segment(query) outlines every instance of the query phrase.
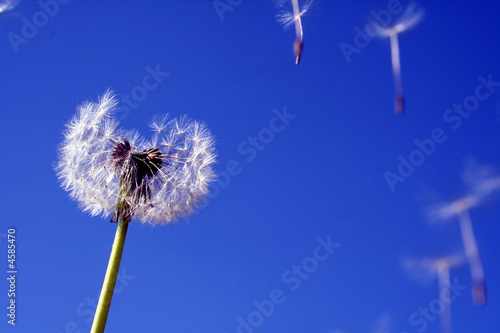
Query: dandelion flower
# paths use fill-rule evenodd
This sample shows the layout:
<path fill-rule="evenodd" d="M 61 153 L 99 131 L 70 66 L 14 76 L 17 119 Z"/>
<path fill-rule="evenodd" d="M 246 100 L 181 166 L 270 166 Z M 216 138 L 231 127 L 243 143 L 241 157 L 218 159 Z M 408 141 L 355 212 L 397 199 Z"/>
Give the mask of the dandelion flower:
<path fill-rule="evenodd" d="M 456 267 L 461 266 L 465 261 L 465 257 L 461 254 L 455 254 L 450 256 L 444 257 L 413 260 L 408 260 L 404 262 L 405 269 L 413 275 L 421 277 L 426 283 L 437 275 L 439 287 L 439 295 L 450 295 L 450 269 Z M 452 333 L 451 311 L 450 302 L 445 299 L 442 299 L 443 308 L 440 315 L 442 333 Z"/>
<path fill-rule="evenodd" d="M 65 190 L 69 191 L 71 198 L 78 201 L 83 210 L 95 215 L 112 216 L 111 221 L 118 224 L 110 257 L 91 332 L 103 332 L 105 327 L 129 223 L 134 218 L 153 224 L 163 224 L 177 220 L 192 213 L 198 203 L 204 200 L 208 192 L 208 184 L 215 178 L 211 166 L 215 160 L 214 139 L 204 124 L 185 118 L 169 120 L 167 116 L 156 117 L 151 124 L 154 133 L 151 140 L 147 141 L 135 131 L 125 131 L 119 128 L 118 122 L 112 117 L 117 101 L 109 90 L 100 99 L 98 103 L 86 102 L 79 106 L 76 114 L 67 124 L 63 142 L 59 149 L 59 159 L 56 170 Z"/>
<path fill-rule="evenodd" d="M 419 23 L 423 16 L 423 9 L 416 9 L 416 4 L 411 2 L 403 14 L 393 27 L 385 28 L 378 28 L 378 34 L 382 37 L 389 37 L 391 45 L 391 56 L 395 89 L 395 109 L 396 113 L 401 114 L 404 112 L 404 99 L 401 75 L 400 60 L 399 51 L 398 34 L 407 30 L 413 27 Z"/>
<path fill-rule="evenodd" d="M 192 213 L 198 203 L 202 202 L 208 192 L 208 184 L 214 177 L 211 166 L 215 160 L 214 140 L 204 124 L 185 118 L 169 120 L 167 116 L 155 117 L 151 124 L 154 133 L 151 141 L 147 141 L 135 131 L 124 131 L 119 128 L 118 123 L 113 117 L 113 111 L 117 103 L 111 92 L 107 92 L 98 103 L 87 102 L 79 106 L 77 113 L 67 125 L 64 141 L 59 150 L 58 174 L 64 189 L 70 192 L 70 196 L 77 201 L 83 209 L 94 216 L 99 214 L 106 216 L 113 214 L 112 221 L 116 223 L 122 213 L 128 221 L 132 217 L 154 224 L 162 224 L 177 220 Z"/>
<path fill-rule="evenodd" d="M 294 44 L 294 53 L 296 57 L 296 65 L 299 64 L 303 47 L 303 33 L 302 22 L 301 18 L 309 9 L 313 1 L 314 0 L 307 0 L 301 11 L 299 7 L 298 0 L 291 0 L 292 6 L 292 11 L 285 8 L 277 15 L 278 22 L 282 24 L 286 29 L 290 27 L 294 22 L 296 33 L 296 40 Z"/>

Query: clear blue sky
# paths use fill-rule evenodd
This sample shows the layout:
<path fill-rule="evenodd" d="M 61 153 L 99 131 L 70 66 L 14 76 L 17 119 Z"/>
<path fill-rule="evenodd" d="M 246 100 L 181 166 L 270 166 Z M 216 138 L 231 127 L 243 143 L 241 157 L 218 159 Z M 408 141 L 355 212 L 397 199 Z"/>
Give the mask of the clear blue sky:
<path fill-rule="evenodd" d="M 253 332 L 279 332 L 352 333 L 375 332 L 378 321 L 389 320 L 391 328 L 379 332 L 417 332 L 423 324 L 411 325 L 408 317 L 437 298 L 437 281 L 425 286 L 414 281 L 402 268 L 404 258 L 438 256 L 462 249 L 457 221 L 440 227 L 430 225 L 424 210 L 437 200 L 454 200 L 468 191 L 461 176 L 469 160 L 500 169 L 500 86 L 494 84 L 480 89 L 480 93 L 490 92 L 467 118 L 442 119 L 448 109 L 467 100 L 473 104 L 479 77 L 500 83 L 499 3 L 495 1 L 419 1 L 427 14 L 419 25 L 399 36 L 406 114 L 395 116 L 389 40 L 371 38 L 347 61 L 340 48 L 341 43 L 355 44 L 355 27 L 362 29 L 373 19 L 371 11 L 387 10 L 388 1 L 314 1 L 304 23 L 304 51 L 299 67 L 293 61 L 294 28 L 286 31 L 276 22 L 277 5 L 272 1 L 235 1 L 220 17 L 210 0 L 180 1 L 71 1 L 49 9 L 49 17 L 36 1 L 24 1 L 0 20 L 1 131 L 3 139 L 0 239 L 3 277 L 7 275 L 7 228 L 17 228 L 17 326 L 7 325 L 8 282 L 1 282 L 1 332 L 89 332 L 91 324 L 92 304 L 100 291 L 116 226 L 107 219 L 85 215 L 60 187 L 53 168 L 65 124 L 84 100 L 95 100 L 108 88 L 133 99 L 120 101 L 121 127 L 137 129 L 149 137 L 147 125 L 156 113 L 184 114 L 206 122 L 217 140 L 219 182 L 207 205 L 189 220 L 159 228 L 134 222 L 129 228 L 115 296 L 112 303 L 106 332 L 251 332 L 237 318 L 254 324 Z M 489 303 L 479 310 L 471 302 L 469 269 L 465 266 L 452 271 L 452 278 L 468 287 L 452 303 L 454 332 L 500 332 L 499 200 L 495 200 L 470 211 L 488 285 Z M 383 174 L 387 171 L 397 174 L 400 154 L 405 160 L 418 148 L 414 141 L 429 139 L 437 127 L 446 138 L 403 182 L 396 182 L 392 192 Z M 318 238 L 338 244 L 337 248 L 319 248 Z M 425 332 L 439 332 L 438 320 L 429 322 Z M 266 307 L 259 316 L 254 300 Z M 292 268 L 302 264 L 309 273 Z M 268 299 L 278 302 L 270 311 Z M 156 71 L 156 82 L 147 76 Z M 390 16 L 392 24 L 400 16 Z"/>

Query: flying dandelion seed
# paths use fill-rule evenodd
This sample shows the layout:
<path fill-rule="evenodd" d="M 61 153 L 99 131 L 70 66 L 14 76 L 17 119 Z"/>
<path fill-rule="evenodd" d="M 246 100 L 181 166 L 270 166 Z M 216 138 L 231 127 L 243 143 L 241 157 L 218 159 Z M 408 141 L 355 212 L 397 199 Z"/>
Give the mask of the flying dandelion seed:
<path fill-rule="evenodd" d="M 472 289 L 474 303 L 481 307 L 485 305 L 486 301 L 486 290 L 484 279 L 484 274 L 472 226 L 468 209 L 464 208 L 459 208 L 458 216 L 460 224 L 460 228 L 465 250 L 469 263 L 473 285 L 473 291 Z"/>
<path fill-rule="evenodd" d="M 444 220 L 449 219 L 454 216 L 458 217 L 462 239 L 467 259 L 469 264 L 473 286 L 472 294 L 474 303 L 480 307 L 484 306 L 486 299 L 484 276 L 484 274 L 471 222 L 469 212 L 470 208 L 477 206 L 479 202 L 478 198 L 473 196 L 469 196 L 443 206 L 432 213 L 433 215 Z"/>
<path fill-rule="evenodd" d="M 0 14 L 11 10 L 15 8 L 19 4 L 20 0 L 5 0 L 1 2 L 0 3 Z"/>
<path fill-rule="evenodd" d="M 418 24 L 422 18 L 424 13 L 422 9 L 417 9 L 415 3 L 410 3 L 406 10 L 393 27 L 387 28 L 378 28 L 378 34 L 382 37 L 390 37 L 391 53 L 391 58 L 393 73 L 393 77 L 395 89 L 395 110 L 397 114 L 403 114 L 405 106 L 404 105 L 404 98 L 401 74 L 400 58 L 399 49 L 398 34 L 411 28 Z"/>
<path fill-rule="evenodd" d="M 497 171 L 492 167 L 488 165 L 482 166 L 477 166 L 475 160 L 470 160 L 467 167 L 464 171 L 462 178 L 464 183 L 466 184 L 471 194 L 470 197 L 474 197 L 478 204 L 483 204 L 491 199 L 496 192 L 500 189 L 500 176 L 498 176 Z"/>
<path fill-rule="evenodd" d="M 465 257 L 460 254 L 456 254 L 447 257 L 413 260 L 408 260 L 404 262 L 405 269 L 413 275 L 422 277 L 427 282 L 437 276 L 439 288 L 439 295 L 450 295 L 450 269 L 461 266 L 465 261 Z M 452 333 L 451 306 L 450 301 L 442 300 L 443 309 L 440 315 L 441 327 L 441 331 L 444 333 Z"/>
<path fill-rule="evenodd" d="M 0 19 L 5 19 L 9 17 L 12 17 L 16 14 L 10 13 L 6 13 L 14 9 L 19 5 L 20 1 L 21 0 L 4 0 L 0 2 Z"/>
<path fill-rule="evenodd" d="M 293 24 L 295 25 L 296 36 L 296 40 L 294 43 L 294 53 L 296 57 L 296 65 L 298 65 L 300 61 L 302 53 L 303 45 L 303 36 L 302 17 L 309 9 L 313 1 L 314 0 L 308 0 L 305 4 L 301 11 L 297 0 L 291 0 L 292 6 L 292 11 L 284 8 L 282 10 L 277 16 L 278 22 L 282 24 L 286 30 L 288 28 Z"/>
<path fill-rule="evenodd" d="M 473 286 L 472 293 L 473 300 L 476 305 L 481 307 L 485 305 L 486 301 L 486 290 L 484 279 L 484 274 L 473 229 L 469 211 L 473 208 L 480 206 L 496 192 L 500 187 L 500 177 L 493 176 L 490 169 L 485 166 L 480 168 L 470 168 L 466 170 L 464 180 L 468 183 L 470 190 L 469 194 L 457 200 L 432 207 L 429 211 L 429 217 L 434 221 L 448 221 L 456 216 L 458 219 L 465 252 L 470 269 Z"/>
<path fill-rule="evenodd" d="M 110 221 L 118 223 L 117 229 L 91 332 L 102 333 L 105 327 L 123 250 L 128 226 L 132 218 L 137 218 L 144 222 L 155 224 L 163 224 L 177 220 L 192 213 L 198 203 L 204 200 L 208 192 L 208 185 L 214 178 L 214 173 L 211 167 L 215 160 L 214 140 L 205 125 L 187 118 L 168 120 L 167 116 L 155 117 L 151 125 L 155 133 L 151 141 L 147 141 L 134 131 L 123 131 L 118 128 L 118 123 L 113 117 L 113 112 L 117 103 L 112 93 L 108 91 L 101 98 L 98 103 L 87 102 L 79 106 L 77 113 L 66 126 L 65 139 L 59 150 L 59 160 L 56 169 L 63 188 L 69 192 L 71 197 L 77 201 L 83 209 L 93 215 L 101 214 L 107 216 L 113 214 Z"/>

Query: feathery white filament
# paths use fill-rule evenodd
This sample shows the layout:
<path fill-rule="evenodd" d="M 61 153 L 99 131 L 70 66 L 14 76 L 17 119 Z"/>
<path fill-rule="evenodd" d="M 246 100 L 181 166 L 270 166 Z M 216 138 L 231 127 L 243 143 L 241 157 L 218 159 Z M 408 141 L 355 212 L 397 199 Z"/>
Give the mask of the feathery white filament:
<path fill-rule="evenodd" d="M 301 18 L 310 8 L 314 0 L 308 0 L 304 5 L 301 11 L 297 0 L 291 0 L 292 6 L 292 12 L 284 5 L 282 5 L 282 9 L 280 11 L 277 15 L 277 21 L 282 24 L 285 29 L 287 29 L 293 24 L 295 24 L 296 30 L 296 35 L 298 39 L 301 39 L 303 35 Z"/>
<path fill-rule="evenodd" d="M 20 0 L 5 0 L 0 3 L 0 13 L 2 13 L 13 9 L 18 5 L 19 1 Z"/>
<path fill-rule="evenodd" d="M 59 160 L 56 168 L 62 187 L 70 193 L 71 198 L 78 201 L 83 210 L 95 215 L 110 216 L 114 211 L 120 196 L 129 205 L 131 216 L 153 224 L 162 224 L 177 220 L 192 213 L 198 204 L 203 201 L 208 193 L 208 185 L 214 178 L 214 173 L 211 167 L 215 160 L 214 139 L 204 124 L 185 118 L 169 120 L 167 115 L 154 118 L 151 124 L 154 134 L 151 141 L 147 141 L 134 131 L 122 131 L 112 114 L 117 103 L 112 93 L 108 91 L 100 99 L 98 103 L 87 102 L 78 107 L 77 113 L 66 126 L 65 139 L 59 149 Z M 119 186 L 121 173 L 128 173 L 132 185 L 131 193 L 124 198 Z"/>

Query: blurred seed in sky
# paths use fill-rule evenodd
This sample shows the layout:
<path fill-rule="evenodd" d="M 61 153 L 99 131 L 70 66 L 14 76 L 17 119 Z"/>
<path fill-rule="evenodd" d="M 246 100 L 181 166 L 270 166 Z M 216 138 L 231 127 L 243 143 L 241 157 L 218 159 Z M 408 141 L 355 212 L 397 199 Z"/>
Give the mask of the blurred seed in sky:
<path fill-rule="evenodd" d="M 442 333 L 452 333 L 451 310 L 451 303 L 455 300 L 458 295 L 454 294 L 450 291 L 450 269 L 461 266 L 465 261 L 464 255 L 460 254 L 454 254 L 449 256 L 444 257 L 420 259 L 416 260 L 408 260 L 404 262 L 405 269 L 412 275 L 422 278 L 426 282 L 438 276 L 439 294 L 437 299 L 432 301 L 429 305 L 430 311 L 434 313 L 435 307 L 430 304 L 439 304 L 439 310 L 436 314 L 440 314 L 441 328 Z M 412 321 L 416 326 L 420 325 L 419 331 L 423 331 L 427 326 L 427 318 L 414 316 Z"/>
<path fill-rule="evenodd" d="M 459 223 L 462 240 L 467 260 L 470 268 L 473 285 L 472 294 L 473 300 L 476 305 L 482 308 L 486 303 L 486 288 L 484 278 L 484 273 L 474 233 L 470 216 L 470 210 L 479 206 L 492 197 L 500 188 L 500 178 L 493 174 L 492 168 L 487 167 L 469 167 L 464 173 L 464 180 L 470 189 L 468 194 L 454 201 L 441 203 L 430 208 L 428 214 L 431 220 L 437 222 L 446 222 L 452 220 L 452 218 L 457 217 Z"/>
<path fill-rule="evenodd" d="M 404 111 L 404 98 L 401 74 L 401 70 L 399 50 L 398 34 L 412 28 L 420 22 L 424 13 L 422 9 L 417 9 L 416 4 L 412 2 L 410 3 L 400 19 L 396 22 L 394 26 L 387 28 L 383 28 L 379 26 L 378 33 L 381 37 L 389 37 L 391 45 L 391 56 L 393 73 L 393 77 L 395 89 L 395 110 L 397 114 L 402 114 Z"/>
<path fill-rule="evenodd" d="M 0 2 L 0 14 L 11 10 L 13 9 L 19 4 L 20 0 L 2 0 L 4 1 Z"/>

